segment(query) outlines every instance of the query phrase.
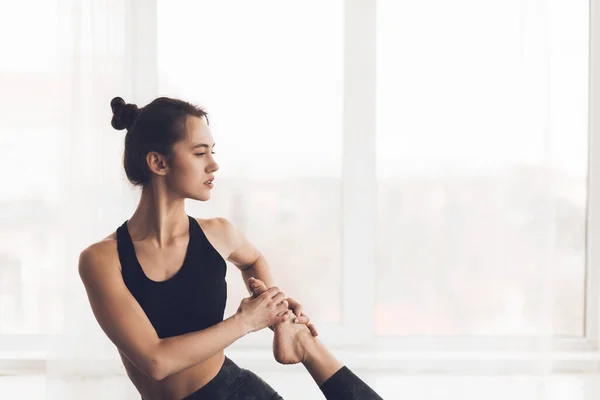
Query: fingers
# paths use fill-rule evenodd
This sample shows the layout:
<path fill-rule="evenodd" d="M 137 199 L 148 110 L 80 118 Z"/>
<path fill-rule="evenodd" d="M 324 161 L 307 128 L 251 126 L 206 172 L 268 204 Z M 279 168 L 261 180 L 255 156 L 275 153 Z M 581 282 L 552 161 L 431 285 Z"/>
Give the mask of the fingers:
<path fill-rule="evenodd" d="M 288 311 L 288 304 L 287 301 L 283 301 L 275 306 L 275 311 L 278 313 L 285 311 Z M 291 309 L 290 311 L 289 309 L 290 313 L 287 313 L 291 315 Z"/>
<path fill-rule="evenodd" d="M 275 302 L 273 303 L 278 304 L 285 300 L 285 294 L 282 292 L 280 292 L 273 297 L 272 298 L 272 302 Z M 289 302 L 285 301 L 286 304 L 289 304 L 287 303 Z"/>
<path fill-rule="evenodd" d="M 294 323 L 308 324 L 310 322 L 310 318 L 308 316 L 304 315 L 297 317 L 294 319 Z"/>
<path fill-rule="evenodd" d="M 265 291 L 261 296 L 264 296 L 270 299 L 274 297 L 276 295 L 281 292 L 277 286 L 273 286 Z"/>
<path fill-rule="evenodd" d="M 294 306 L 292 307 L 291 308 L 294 313 L 297 317 L 300 317 L 303 313 L 303 307 L 299 304 L 296 302 Z"/>
<path fill-rule="evenodd" d="M 289 310 L 282 315 L 283 316 L 278 316 L 274 318 L 274 322 L 273 325 L 276 325 L 283 322 L 287 321 L 291 316 L 291 310 Z"/>
<path fill-rule="evenodd" d="M 300 324 L 304 324 L 307 326 L 311 333 L 314 337 L 318 336 L 318 332 L 314 324 L 310 323 L 310 320 L 308 316 L 304 315 L 302 315 L 302 316 L 294 318 L 293 322 L 296 323 Z"/>

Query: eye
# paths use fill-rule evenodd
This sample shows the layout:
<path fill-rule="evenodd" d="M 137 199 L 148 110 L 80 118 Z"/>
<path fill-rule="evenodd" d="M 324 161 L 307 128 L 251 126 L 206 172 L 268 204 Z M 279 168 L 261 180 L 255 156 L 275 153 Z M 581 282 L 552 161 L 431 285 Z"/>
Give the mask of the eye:
<path fill-rule="evenodd" d="M 207 153 L 199 153 L 194 155 L 201 156 L 202 156 L 206 154 Z M 211 152 L 211 154 L 216 154 L 216 152 Z"/>

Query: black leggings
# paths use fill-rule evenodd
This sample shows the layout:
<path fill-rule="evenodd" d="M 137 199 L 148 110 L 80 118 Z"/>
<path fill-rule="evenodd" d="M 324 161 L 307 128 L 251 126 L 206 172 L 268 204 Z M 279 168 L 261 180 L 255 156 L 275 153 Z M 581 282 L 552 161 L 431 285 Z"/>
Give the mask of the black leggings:
<path fill-rule="evenodd" d="M 258 376 L 252 372 L 238 366 L 226 356 L 224 363 L 217 375 L 204 386 L 183 400 L 284 400 L 281 396 L 270 386 Z M 327 400 L 383 400 L 379 395 L 345 366 L 344 366 L 319 387 Z"/>

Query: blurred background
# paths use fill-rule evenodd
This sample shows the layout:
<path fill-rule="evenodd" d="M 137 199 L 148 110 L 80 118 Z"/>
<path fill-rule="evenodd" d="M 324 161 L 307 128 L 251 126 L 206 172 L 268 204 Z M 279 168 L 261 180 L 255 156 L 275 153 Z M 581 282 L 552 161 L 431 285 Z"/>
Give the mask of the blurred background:
<path fill-rule="evenodd" d="M 600 396 L 598 332 L 598 258 L 591 245 L 600 233 L 596 191 L 600 184 L 595 102 L 600 90 L 593 72 L 600 21 L 594 2 L 583 0 L 469 0 L 420 2 L 407 0 L 253 0 L 25 0 L 0 3 L 0 164 L 5 173 L 0 191 L 0 376 L 0 398 L 137 398 L 113 347 L 95 322 L 76 268 L 80 251 L 116 230 L 134 211 L 140 194 L 127 183 L 122 164 L 124 133 L 111 128 L 110 100 L 117 95 L 141 107 L 159 96 L 177 97 L 202 106 L 209 114 L 220 168 L 212 198 L 208 203 L 186 200 L 188 214 L 198 217 L 227 217 L 265 253 L 278 286 L 301 303 L 335 354 L 387 399 L 591 399 Z M 225 354 L 264 377 L 286 399 L 323 398 L 303 367 L 277 365 L 270 355 L 271 333 L 262 331 L 236 342 Z M 227 318 L 246 294 L 238 269 L 229 265 Z"/>

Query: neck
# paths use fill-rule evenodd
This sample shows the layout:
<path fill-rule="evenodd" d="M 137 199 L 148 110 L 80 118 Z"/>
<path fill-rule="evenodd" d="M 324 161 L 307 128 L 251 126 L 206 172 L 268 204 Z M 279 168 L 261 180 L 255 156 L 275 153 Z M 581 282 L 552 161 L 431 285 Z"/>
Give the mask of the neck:
<path fill-rule="evenodd" d="M 184 198 L 173 198 L 166 190 L 148 185 L 143 188 L 139 203 L 134 213 L 128 221 L 128 229 L 133 241 L 154 241 L 157 247 L 161 248 L 170 244 L 174 238 L 187 235 L 189 227 L 188 222 L 188 217 L 184 205 Z"/>

